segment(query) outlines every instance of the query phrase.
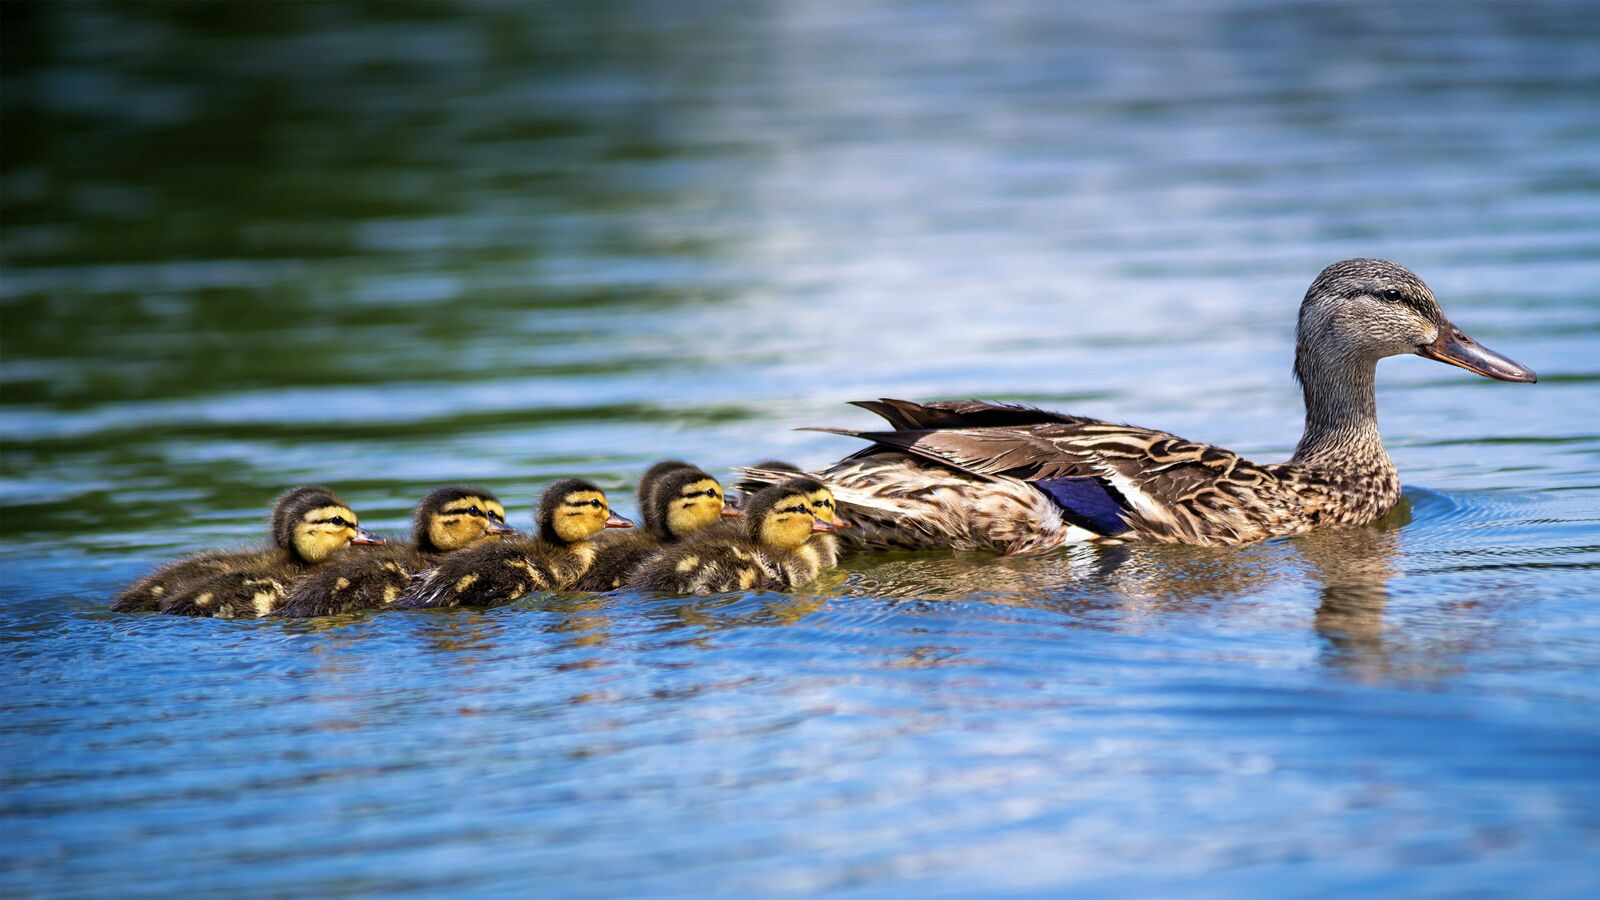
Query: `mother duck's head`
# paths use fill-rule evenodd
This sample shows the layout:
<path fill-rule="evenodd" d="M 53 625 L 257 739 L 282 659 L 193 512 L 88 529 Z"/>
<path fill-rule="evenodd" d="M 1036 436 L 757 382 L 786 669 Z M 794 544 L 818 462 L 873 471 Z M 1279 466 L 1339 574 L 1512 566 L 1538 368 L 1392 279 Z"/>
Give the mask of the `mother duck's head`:
<path fill-rule="evenodd" d="M 1351 259 L 1331 264 L 1320 273 L 1307 292 L 1300 309 L 1295 374 L 1304 383 L 1328 376 L 1329 367 L 1351 368 L 1364 363 L 1369 365 L 1384 357 L 1412 353 L 1461 367 L 1485 377 L 1514 382 L 1536 382 L 1534 371 L 1483 346 L 1462 332 L 1446 317 L 1428 286 L 1406 267 L 1381 259 Z"/>

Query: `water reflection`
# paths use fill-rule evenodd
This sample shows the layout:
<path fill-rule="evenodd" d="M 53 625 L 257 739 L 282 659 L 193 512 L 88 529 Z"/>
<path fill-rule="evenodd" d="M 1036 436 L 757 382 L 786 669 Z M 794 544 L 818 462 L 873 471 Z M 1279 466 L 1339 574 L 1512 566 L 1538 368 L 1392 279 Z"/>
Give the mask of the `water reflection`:
<path fill-rule="evenodd" d="M 1308 535 L 1294 542 L 1298 553 L 1308 564 L 1310 577 L 1322 586 L 1312 625 L 1326 647 L 1322 658 L 1327 664 L 1369 681 L 1379 680 L 1390 668 L 1384 630 L 1384 613 L 1389 600 L 1389 581 L 1397 576 L 1401 542 L 1401 528 L 1410 521 L 1409 504 L 1404 502 L 1400 508 L 1372 527 Z"/>

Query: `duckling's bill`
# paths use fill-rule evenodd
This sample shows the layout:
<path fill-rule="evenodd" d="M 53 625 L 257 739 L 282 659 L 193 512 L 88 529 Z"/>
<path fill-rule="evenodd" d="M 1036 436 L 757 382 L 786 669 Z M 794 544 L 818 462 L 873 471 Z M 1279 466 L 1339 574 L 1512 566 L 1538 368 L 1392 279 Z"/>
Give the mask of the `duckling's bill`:
<path fill-rule="evenodd" d="M 364 528 L 358 527 L 353 528 L 355 533 L 348 542 L 353 545 L 382 545 L 386 543 L 386 539 Z"/>

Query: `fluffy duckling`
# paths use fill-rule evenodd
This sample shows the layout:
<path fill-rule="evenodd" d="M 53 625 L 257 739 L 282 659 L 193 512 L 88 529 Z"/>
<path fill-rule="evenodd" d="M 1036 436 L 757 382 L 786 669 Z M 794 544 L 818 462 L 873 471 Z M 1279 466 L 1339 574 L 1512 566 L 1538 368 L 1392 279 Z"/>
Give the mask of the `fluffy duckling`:
<path fill-rule="evenodd" d="M 505 508 L 492 493 L 477 487 L 452 486 L 434 490 L 425 497 L 415 511 L 411 544 L 390 544 L 381 549 L 342 556 L 297 580 L 274 615 L 290 617 L 309 617 L 380 608 L 398 599 L 407 589 L 414 575 L 434 565 L 446 554 L 492 539 L 516 533 L 506 522 Z"/>
<path fill-rule="evenodd" d="M 797 478 L 760 491 L 750 498 L 744 512 L 744 534 L 739 536 L 713 534 L 662 549 L 645 561 L 627 583 L 630 588 L 679 594 L 705 594 L 741 590 L 786 590 L 814 578 L 820 569 L 818 556 L 801 552 L 814 534 L 832 533 L 834 526 L 814 514 L 811 497 L 823 486 L 813 478 Z"/>
<path fill-rule="evenodd" d="M 820 570 L 835 568 L 841 553 L 839 538 L 834 533 L 818 533 L 802 547 L 800 552 L 815 557 Z M 833 525 L 835 531 L 849 529 L 849 525 L 839 514 L 838 507 L 831 490 L 824 485 L 819 485 L 820 489 L 811 494 L 813 512 L 819 518 Z M 808 477 L 804 471 L 794 464 L 778 460 L 766 460 L 748 468 L 773 473 L 789 473 L 797 477 Z M 743 479 L 734 483 L 741 497 L 749 497 L 763 489 L 762 483 L 747 479 Z"/>
<path fill-rule="evenodd" d="M 637 488 L 637 499 L 641 518 L 646 529 L 655 528 L 652 519 L 655 508 L 653 497 L 655 491 L 666 476 L 675 472 L 688 470 L 701 471 L 700 467 L 683 460 L 672 459 L 660 461 L 650 466 L 640 477 Z"/>
<path fill-rule="evenodd" d="M 210 550 L 179 560 L 137 580 L 114 597 L 112 609 L 118 612 L 154 612 L 159 610 L 175 596 L 208 579 L 251 564 L 259 558 L 263 550 Z M 283 546 L 280 540 L 287 523 L 298 515 L 297 509 L 304 502 L 315 498 L 336 497 L 329 489 L 316 486 L 300 486 L 285 492 L 274 503 L 269 521 L 269 532 L 278 546 Z"/>
<path fill-rule="evenodd" d="M 238 554 L 226 570 L 171 589 L 161 611 L 167 614 L 205 617 L 242 618 L 269 615 L 285 595 L 291 582 L 309 570 L 326 562 L 350 545 L 382 545 L 384 539 L 360 527 L 356 513 L 330 489 L 304 486 L 286 493 L 275 505 L 273 519 L 274 549 Z"/>
<path fill-rule="evenodd" d="M 578 590 L 607 591 L 622 587 L 637 567 L 653 553 L 665 546 L 676 543 L 713 525 L 723 516 L 738 514 L 726 508 L 723 489 L 716 479 L 688 463 L 674 460 L 654 464 L 640 479 L 638 491 L 643 528 L 637 531 L 617 534 L 598 542 L 596 558 L 586 573 L 573 587 Z"/>
<path fill-rule="evenodd" d="M 511 601 L 534 591 L 554 591 L 572 587 L 592 564 L 597 550 L 590 540 L 606 528 L 629 528 L 633 523 L 611 513 L 604 493 L 590 482 L 568 478 L 550 485 L 541 497 L 536 518 L 539 534 L 479 544 L 446 556 L 433 569 L 418 579 L 407 594 L 390 606 L 405 609 L 468 606 L 482 607 Z"/>

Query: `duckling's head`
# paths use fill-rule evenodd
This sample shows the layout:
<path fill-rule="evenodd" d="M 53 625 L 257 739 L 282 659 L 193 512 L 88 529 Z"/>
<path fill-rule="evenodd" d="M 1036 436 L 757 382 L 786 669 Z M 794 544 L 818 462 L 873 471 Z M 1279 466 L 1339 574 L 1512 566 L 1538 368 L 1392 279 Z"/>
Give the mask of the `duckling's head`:
<path fill-rule="evenodd" d="M 849 524 L 840 517 L 836 501 L 832 492 L 827 486 L 819 484 L 819 488 L 811 492 L 810 497 L 813 513 L 817 518 L 830 525 L 836 530 L 850 528 Z"/>
<path fill-rule="evenodd" d="M 741 510 L 751 497 L 769 484 L 747 476 L 733 482 L 733 488 L 738 492 L 738 498 L 733 501 Z M 787 461 L 772 459 L 768 459 L 744 468 L 751 470 L 758 470 L 764 472 L 781 472 L 799 476 L 806 475 L 801 468 Z"/>
<path fill-rule="evenodd" d="M 827 486 L 819 484 L 818 489 L 811 494 L 812 509 L 817 517 L 839 529 L 850 528 L 849 524 L 839 516 L 837 504 L 832 492 Z M 746 468 L 766 472 L 783 472 L 807 478 L 803 469 L 789 462 L 780 460 L 765 460 Z M 762 489 L 764 485 L 750 478 L 734 483 L 742 497 L 747 499 Z"/>
<path fill-rule="evenodd" d="M 724 514 L 725 500 L 722 487 L 714 478 L 702 471 L 690 468 L 672 471 L 661 477 L 649 494 L 652 510 L 647 521 L 654 532 L 665 538 L 681 539 L 717 521 Z"/>
<path fill-rule="evenodd" d="M 309 563 L 321 563 L 346 546 L 384 544 L 384 539 L 360 527 L 358 517 L 332 490 L 316 486 L 305 486 L 292 489 L 281 496 L 274 506 L 272 525 L 275 544 Z"/>
<path fill-rule="evenodd" d="M 425 497 L 417 508 L 413 525 L 413 541 L 422 551 L 440 553 L 460 549 L 485 539 L 511 534 L 515 532 L 506 522 L 505 508 L 493 494 L 481 488 L 464 486 L 453 486 L 434 490 Z"/>
<path fill-rule="evenodd" d="M 1325 379 L 1336 370 L 1372 364 L 1384 357 L 1412 353 L 1451 364 L 1500 381 L 1536 382 L 1536 375 L 1525 367 L 1476 343 L 1448 320 L 1427 285 L 1407 268 L 1382 259 L 1351 259 L 1328 265 L 1311 285 L 1300 307 L 1295 375 L 1303 384 Z"/>
<path fill-rule="evenodd" d="M 667 476 L 680 471 L 701 471 L 699 467 L 685 461 L 676 459 L 657 462 L 648 468 L 640 477 L 637 488 L 637 500 L 644 527 L 657 533 L 662 533 L 663 527 L 656 514 L 655 493 Z"/>
<path fill-rule="evenodd" d="M 789 480 L 758 492 L 751 497 L 744 512 L 748 539 L 761 545 L 778 549 L 793 550 L 803 546 L 813 534 L 834 531 L 834 526 L 816 515 L 813 506 L 813 498 L 818 492 L 827 490 L 820 482 L 807 476 Z"/>
<path fill-rule="evenodd" d="M 625 528 L 633 525 L 630 521 L 611 513 L 606 496 L 598 487 L 589 482 L 578 479 L 565 479 L 550 485 L 541 496 L 537 514 L 540 537 L 549 542 L 559 544 L 571 544 L 588 540 L 606 528 Z"/>

